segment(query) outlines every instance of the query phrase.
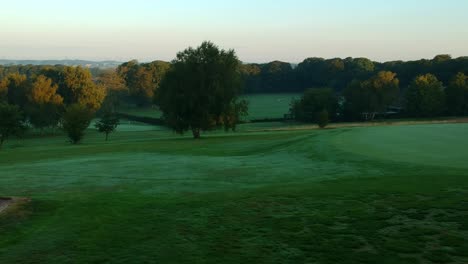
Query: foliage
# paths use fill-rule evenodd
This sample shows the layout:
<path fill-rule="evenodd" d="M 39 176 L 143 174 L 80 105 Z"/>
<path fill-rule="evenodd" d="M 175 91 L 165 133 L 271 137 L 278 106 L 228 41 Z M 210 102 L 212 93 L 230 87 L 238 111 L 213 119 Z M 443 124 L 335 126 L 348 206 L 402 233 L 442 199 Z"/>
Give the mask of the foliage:
<path fill-rule="evenodd" d="M 89 70 L 81 67 L 66 67 L 63 71 L 63 75 L 62 86 L 59 90 L 60 94 L 64 97 L 65 104 L 79 104 L 88 108 L 93 111 L 97 111 L 100 107 L 106 96 L 106 89 L 102 85 L 98 85 L 93 82 L 91 74 Z"/>
<path fill-rule="evenodd" d="M 72 144 L 78 144 L 82 139 L 84 137 L 85 131 L 89 126 L 93 116 L 93 112 L 84 105 L 77 104 L 73 104 L 68 106 L 65 111 L 62 118 L 62 126 Z"/>
<path fill-rule="evenodd" d="M 449 114 L 454 115 L 468 115 L 468 77 L 462 73 L 458 73 L 452 80 L 446 90 L 445 89 L 446 95 L 446 101 Z"/>
<path fill-rule="evenodd" d="M 241 82 L 239 70 L 240 63 L 233 50 L 226 51 L 209 42 L 204 42 L 197 49 L 189 48 L 179 53 L 173 62 L 171 68 L 166 74 L 157 93 L 156 100 L 169 126 L 179 133 L 192 130 L 194 138 L 199 138 L 201 131 L 210 130 L 222 125 L 226 130 L 234 129 L 239 118 L 247 112 L 246 102 L 237 100 L 241 90 Z"/>
<path fill-rule="evenodd" d="M 155 92 L 158 88 L 165 74 L 170 69 L 170 63 L 160 61 L 156 61 L 149 63 L 139 63 L 135 60 L 123 64 L 118 67 L 117 72 L 125 81 L 127 87 L 128 87 L 130 96 L 137 105 L 141 107 L 150 105 L 153 101 Z"/>
<path fill-rule="evenodd" d="M 415 117 L 432 117 L 439 116 L 443 114 L 445 110 L 445 97 L 443 84 L 432 74 L 427 74 L 416 77 L 408 88 L 406 98 L 406 110 L 409 115 Z"/>
<path fill-rule="evenodd" d="M 52 80 L 40 74 L 33 83 L 30 91 L 28 94 L 28 98 L 29 102 L 26 108 L 26 110 L 29 120 L 34 127 L 42 129 L 48 127 L 53 127 L 57 125 L 59 121 L 63 104 L 63 98 L 57 94 L 58 85 L 52 83 Z"/>
<path fill-rule="evenodd" d="M 329 112 L 327 110 L 323 109 L 323 110 L 317 113 L 317 118 L 316 118 L 318 126 L 321 128 L 325 128 L 328 124 L 330 120 L 329 119 Z"/>
<path fill-rule="evenodd" d="M 11 104 L 17 105 L 22 109 L 27 103 L 27 95 L 30 89 L 30 83 L 25 75 L 20 74 L 16 73 L 12 73 L 5 77 L 0 86 L 4 86 L 0 90 L 3 90 L 4 97 L 6 97 L 6 103 Z"/>
<path fill-rule="evenodd" d="M 101 109 L 105 109 L 103 110 L 106 111 L 114 112 L 123 100 L 124 101 L 129 92 L 129 91 L 125 84 L 125 80 L 113 69 L 108 69 L 103 71 L 98 75 L 97 80 L 97 84 L 104 87 L 107 95 L 102 105 Z"/>
<path fill-rule="evenodd" d="M 298 100 L 293 101 L 291 105 L 291 113 L 294 118 L 299 121 L 307 122 L 311 122 L 318 123 L 319 121 L 320 113 L 327 112 L 327 119 L 335 119 L 338 108 L 338 101 L 334 91 L 329 88 L 321 88 L 319 89 L 310 89 L 306 90 L 302 97 Z"/>
<path fill-rule="evenodd" d="M 118 117 L 113 114 L 109 112 L 107 112 L 102 116 L 100 120 L 96 122 L 95 126 L 98 130 L 99 132 L 104 133 L 105 133 L 105 140 L 108 141 L 108 137 L 110 133 L 113 133 L 116 129 L 120 122 Z"/>
<path fill-rule="evenodd" d="M 376 114 L 385 112 L 390 105 L 395 102 L 398 97 L 399 91 L 399 81 L 396 77 L 396 74 L 391 72 L 382 71 L 369 79 L 362 82 L 355 80 L 348 86 L 344 93 L 345 99 L 345 114 L 354 118 L 358 119 L 360 115 L 363 115 L 365 120 L 373 120 Z"/>
<path fill-rule="evenodd" d="M 24 123 L 24 119 L 23 115 L 18 106 L 6 104 L 4 103 L 0 103 L 0 149 L 3 144 L 9 137 L 14 136 L 21 136 L 24 131 L 26 127 Z"/>

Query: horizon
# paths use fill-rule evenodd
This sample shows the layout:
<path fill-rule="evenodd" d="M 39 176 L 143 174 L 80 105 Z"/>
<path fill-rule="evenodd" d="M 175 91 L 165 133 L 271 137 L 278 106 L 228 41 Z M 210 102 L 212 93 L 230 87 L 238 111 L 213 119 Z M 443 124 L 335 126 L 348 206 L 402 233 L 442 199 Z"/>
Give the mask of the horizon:
<path fill-rule="evenodd" d="M 139 0 L 129 3 L 125 1 L 101 1 L 97 3 L 87 0 L 76 3 L 48 0 L 40 2 L 24 1 L 20 3 L 5 3 L 0 13 L 0 21 L 10 26 L 2 30 L 3 40 L 0 44 L 0 59 L 23 60 L 55 60 L 128 61 L 134 59 L 142 62 L 158 60 L 171 61 L 178 52 L 190 46 L 195 47 L 205 40 L 210 40 L 224 49 L 234 49 L 241 61 L 252 63 L 263 63 L 278 60 L 297 64 L 307 57 L 335 58 L 365 57 L 378 62 L 430 59 L 439 54 L 451 54 L 454 58 L 468 55 L 468 29 L 464 25 L 468 24 L 468 18 L 463 10 L 468 10 L 468 2 L 459 0 L 440 1 L 432 0 L 420 4 L 401 0 L 391 2 L 363 0 L 357 4 L 341 0 L 336 0 L 324 4 L 319 1 L 308 1 L 302 0 L 270 2 L 261 0 L 252 4 L 245 0 L 228 3 L 206 0 L 195 3 L 185 3 L 181 1 L 163 2 L 150 2 Z"/>
<path fill-rule="evenodd" d="M 156 61 L 169 62 L 170 64 L 172 60 L 163 60 L 159 59 L 149 60 L 142 60 L 132 59 L 124 61 L 114 60 L 110 59 L 108 60 L 104 59 L 104 60 L 83 59 L 77 58 L 55 59 L 20 59 L 0 58 L 0 61 L 21 61 L 19 62 L 28 61 L 32 61 L 36 62 L 43 61 L 76 61 L 89 62 L 100 63 L 104 62 L 119 63 L 123 63 L 128 62 L 132 60 L 136 60 L 140 63 L 148 63 Z M 367 57 L 353 57 L 349 56 L 345 57 L 326 57 L 328 58 L 320 57 L 315 57 L 307 56 L 303 60 L 295 62 L 278 60 L 274 60 L 262 62 L 241 61 L 242 64 L 266 64 L 271 63 L 277 61 L 285 63 L 294 64 L 300 64 L 305 60 L 311 58 L 318 58 L 326 60 L 339 59 L 344 60 L 347 58 L 351 58 L 355 59 L 360 58 L 365 58 Z M 459 56 L 455 57 L 450 54 L 435 54 L 434 56 L 425 58 L 421 58 L 412 60 L 394 60 L 380 61 L 372 60 L 371 58 L 367 58 L 376 63 L 383 63 L 396 62 L 398 61 L 407 62 L 425 60 L 433 60 L 436 56 L 441 55 L 449 55 L 453 59 L 464 58 L 468 57 L 468 56 Z"/>

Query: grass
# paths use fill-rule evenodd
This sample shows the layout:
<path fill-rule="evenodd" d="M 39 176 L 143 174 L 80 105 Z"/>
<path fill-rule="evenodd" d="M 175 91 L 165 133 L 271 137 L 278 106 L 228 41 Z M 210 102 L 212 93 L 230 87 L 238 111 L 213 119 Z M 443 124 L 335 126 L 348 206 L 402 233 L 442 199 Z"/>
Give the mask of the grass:
<path fill-rule="evenodd" d="M 286 115 L 289 111 L 291 101 L 295 98 L 300 97 L 300 94 L 289 93 L 285 94 L 255 94 L 242 96 L 241 98 L 247 100 L 249 103 L 249 115 L 246 120 L 261 119 L 268 119 L 283 118 L 285 113 Z M 118 111 L 126 114 L 143 117 L 159 118 L 163 115 L 158 109 L 149 107 L 145 108 L 123 107 Z"/>
<path fill-rule="evenodd" d="M 30 197 L 31 202 L 20 205 L 0 217 L 0 263 L 304 263 L 467 263 L 468 233 L 468 148 L 468 124 L 421 125 L 254 132 L 248 132 L 251 128 L 242 129 L 237 133 L 211 133 L 198 141 L 175 135 L 165 130 L 132 128 L 122 129 L 105 142 L 102 135 L 91 129 L 82 145 L 70 147 L 61 134 L 42 137 L 32 136 L 19 141 L 11 140 L 0 152 L 0 196 Z"/>
<path fill-rule="evenodd" d="M 288 93 L 282 94 L 256 94 L 246 95 L 242 97 L 249 102 L 249 115 L 247 118 L 248 120 L 261 119 L 266 119 L 283 118 L 285 114 L 289 113 L 290 108 L 290 104 L 293 99 L 299 98 L 302 94 Z"/>

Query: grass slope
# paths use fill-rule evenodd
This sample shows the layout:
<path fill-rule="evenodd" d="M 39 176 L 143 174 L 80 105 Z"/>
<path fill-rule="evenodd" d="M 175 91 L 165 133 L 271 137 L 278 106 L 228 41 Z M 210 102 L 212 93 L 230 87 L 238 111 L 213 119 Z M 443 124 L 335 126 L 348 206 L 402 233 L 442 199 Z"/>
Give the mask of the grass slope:
<path fill-rule="evenodd" d="M 28 138 L 18 142 L 10 142 L 0 153 L 0 196 L 31 197 L 32 201 L 0 216 L 0 263 L 298 263 L 468 263 L 468 165 L 466 161 L 468 141 L 466 124 L 448 124 L 299 131 L 264 132 L 227 134 L 214 133 L 199 141 L 176 136 L 166 131 L 127 130 L 118 132 L 106 143 L 101 135 L 91 130 L 82 146 L 68 146 L 60 135 L 43 138 Z"/>

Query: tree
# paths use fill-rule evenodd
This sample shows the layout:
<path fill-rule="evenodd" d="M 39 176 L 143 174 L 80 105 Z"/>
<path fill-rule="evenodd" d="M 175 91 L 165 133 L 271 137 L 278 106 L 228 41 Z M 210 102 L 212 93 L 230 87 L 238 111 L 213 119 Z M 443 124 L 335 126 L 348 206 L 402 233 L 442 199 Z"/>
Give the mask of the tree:
<path fill-rule="evenodd" d="M 328 111 L 324 109 L 325 110 L 320 111 L 317 115 L 317 124 L 318 124 L 320 128 L 324 128 L 328 125 L 329 121 L 329 116 Z"/>
<path fill-rule="evenodd" d="M 446 90 L 445 89 L 447 106 L 449 114 L 454 115 L 468 115 L 468 76 L 462 73 L 458 73 L 452 80 Z"/>
<path fill-rule="evenodd" d="M 63 70 L 59 87 L 59 93 L 64 99 L 65 104 L 73 104 L 77 103 L 84 106 L 93 111 L 97 111 L 100 107 L 106 96 L 106 89 L 102 85 L 98 85 L 93 82 L 90 71 L 81 67 L 65 67 Z"/>
<path fill-rule="evenodd" d="M 5 78 L 0 80 L 0 103 L 5 102 L 3 103 L 7 102 L 8 98 L 7 99 L 8 91 L 8 80 Z"/>
<path fill-rule="evenodd" d="M 118 67 L 117 71 L 124 80 L 129 90 L 129 93 L 133 101 L 140 107 L 150 105 L 153 101 L 155 92 L 158 88 L 165 74 L 170 69 L 170 63 L 161 61 L 156 61 L 149 63 L 139 63 L 135 60 L 123 64 Z"/>
<path fill-rule="evenodd" d="M 0 103 L 0 149 L 3 144 L 9 137 L 14 136 L 19 136 L 23 133 L 26 128 L 23 121 L 24 119 L 21 111 L 18 106 L 6 104 L 4 103 Z"/>
<path fill-rule="evenodd" d="M 396 77 L 396 73 L 385 71 L 381 71 L 376 75 L 362 82 L 356 80 L 352 82 L 344 92 L 346 103 L 345 107 L 347 114 L 355 117 L 362 116 L 367 120 L 373 120 L 378 112 L 379 113 L 385 112 L 390 105 L 398 98 L 399 90 L 399 81 Z"/>
<path fill-rule="evenodd" d="M 27 78 L 27 76 L 22 74 L 14 73 L 7 76 L 3 82 L 2 86 L 6 87 L 5 91 L 8 104 L 18 105 L 22 110 L 27 103 L 27 95 L 29 91 L 30 87 L 30 83 Z"/>
<path fill-rule="evenodd" d="M 58 85 L 52 83 L 52 80 L 40 74 L 33 83 L 30 91 L 28 95 L 29 103 L 26 109 L 30 121 L 33 126 L 42 130 L 47 127 L 52 127 L 57 125 L 60 119 L 61 109 L 63 105 L 63 98 L 57 94 Z"/>
<path fill-rule="evenodd" d="M 101 85 L 101 86 L 105 87 L 107 96 L 106 97 L 101 108 L 105 111 L 109 111 L 114 112 L 121 102 L 126 95 L 128 95 L 128 89 L 125 85 L 125 80 L 113 69 L 109 69 L 102 71 L 99 75 L 97 79 L 97 84 Z"/>
<path fill-rule="evenodd" d="M 105 140 L 108 141 L 108 137 L 110 133 L 113 133 L 119 124 L 119 118 L 114 115 L 110 113 L 105 113 L 102 117 L 95 125 L 99 132 L 104 133 L 105 133 Z"/>
<path fill-rule="evenodd" d="M 291 114 L 296 120 L 306 122 L 319 122 L 319 113 L 326 111 L 328 120 L 330 114 L 332 118 L 335 118 L 337 111 L 338 107 L 338 103 L 337 98 L 333 90 L 329 88 L 319 88 L 317 89 L 310 89 L 306 90 L 302 97 L 298 100 L 292 102 L 291 109 Z"/>
<path fill-rule="evenodd" d="M 445 109 L 445 97 L 443 84 L 432 74 L 428 74 L 424 75 L 421 75 L 415 78 L 408 88 L 406 95 L 406 108 L 407 112 L 410 116 L 419 117 L 432 117 L 439 116 L 443 114 Z"/>
<path fill-rule="evenodd" d="M 234 129 L 238 120 L 247 110 L 246 102 L 237 100 L 241 90 L 240 63 L 233 50 L 221 50 L 211 42 L 203 42 L 197 49 L 189 48 L 177 54 L 177 58 L 173 61 L 171 69 L 167 72 L 157 92 L 156 101 L 162 111 L 163 115 L 169 126 L 179 133 L 191 130 L 195 139 L 200 138 L 200 132 L 213 129 L 222 126 L 227 130 Z"/>
<path fill-rule="evenodd" d="M 93 112 L 85 106 L 78 104 L 73 104 L 67 107 L 62 119 L 62 125 L 65 132 L 66 132 L 69 139 L 72 144 L 78 144 L 82 139 L 84 137 L 85 131 L 89 126 L 93 116 Z"/>

